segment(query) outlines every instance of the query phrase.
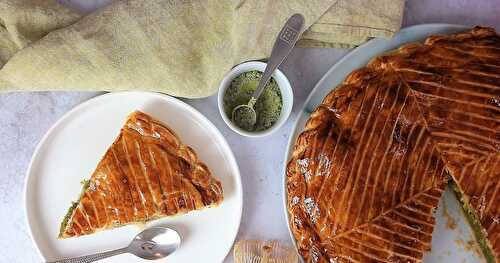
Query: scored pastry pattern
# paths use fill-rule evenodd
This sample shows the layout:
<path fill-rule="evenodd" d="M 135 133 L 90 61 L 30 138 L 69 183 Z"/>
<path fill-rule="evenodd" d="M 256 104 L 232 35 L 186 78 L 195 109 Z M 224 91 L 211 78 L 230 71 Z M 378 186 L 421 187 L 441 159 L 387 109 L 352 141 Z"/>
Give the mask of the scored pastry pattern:
<path fill-rule="evenodd" d="M 128 118 L 118 137 L 107 151 L 84 188 L 80 199 L 75 205 L 74 209 L 69 211 L 67 224 L 63 223 L 61 230 L 60 237 L 64 238 L 89 234 L 105 229 L 133 223 L 141 223 L 161 217 L 180 214 L 210 206 L 218 205 L 223 200 L 223 193 L 221 183 L 212 176 L 207 166 L 198 159 L 193 149 L 183 144 L 174 132 L 164 125 L 151 117 L 141 112 L 134 112 Z"/>
<path fill-rule="evenodd" d="M 500 38 L 493 29 L 477 27 L 468 32 L 447 36 L 431 36 L 422 44 L 409 44 L 375 59 L 366 67 L 353 72 L 343 83 L 329 94 L 312 114 L 303 131 L 296 140 L 292 156 L 287 167 L 287 203 L 291 227 L 300 253 L 307 262 L 421 262 L 424 253 L 429 250 L 435 221 L 433 214 L 443 191 L 451 177 L 463 194 L 463 201 L 476 211 L 477 218 L 483 228 L 494 258 L 500 258 L 500 192 Z"/>

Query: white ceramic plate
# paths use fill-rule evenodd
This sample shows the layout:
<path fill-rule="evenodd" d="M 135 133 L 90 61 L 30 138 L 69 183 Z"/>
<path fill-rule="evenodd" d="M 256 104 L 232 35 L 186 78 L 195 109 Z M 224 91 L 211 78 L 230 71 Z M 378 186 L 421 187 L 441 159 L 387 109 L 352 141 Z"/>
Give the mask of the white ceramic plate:
<path fill-rule="evenodd" d="M 200 113 L 190 106 L 179 100 L 165 95 L 143 92 L 120 92 L 99 96 L 79 105 L 64 116 L 49 130 L 39 144 L 32 158 L 28 171 L 25 189 L 25 208 L 31 236 L 44 260 L 52 260 L 97 252 L 126 246 L 141 229 L 136 226 L 127 226 L 82 237 L 62 240 L 57 239 L 60 223 L 72 201 L 78 198 L 81 188 L 80 181 L 90 176 L 102 156 L 118 134 L 128 114 L 135 110 L 140 110 L 153 116 L 166 124 L 176 132 L 184 143 L 194 148 L 200 158 L 211 170 L 214 176 L 221 180 L 224 192 L 224 201 L 219 207 L 197 211 L 173 218 L 160 219 L 147 224 L 146 226 L 159 225 L 171 227 L 179 231 L 182 237 L 182 243 L 178 251 L 160 262 L 222 262 L 232 246 L 239 227 L 242 210 L 242 190 L 239 170 L 232 152 L 227 143 L 215 126 Z M 102 262 L 144 262 L 133 255 L 128 254 L 111 258 Z"/>
<path fill-rule="evenodd" d="M 298 116 L 289 141 L 284 160 L 289 160 L 296 138 L 302 131 L 311 113 L 330 91 L 343 82 L 349 73 L 364 66 L 373 58 L 385 52 L 393 50 L 406 43 L 420 41 L 431 35 L 438 34 L 450 34 L 467 30 L 467 27 L 457 25 L 439 24 L 424 24 L 410 27 L 403 29 L 395 35 L 393 39 L 373 39 L 350 52 L 332 67 L 315 86 Z M 453 192 L 448 189 L 444 194 L 436 213 L 437 223 L 433 234 L 432 251 L 424 256 L 424 263 L 458 262 L 472 263 L 485 261 L 473 237 L 472 231 L 465 218 L 460 205 L 454 196 Z M 284 211 L 288 222 L 288 215 L 286 203 L 286 176 L 283 178 L 283 191 Z M 294 238 L 290 230 L 290 234 L 293 241 Z"/>

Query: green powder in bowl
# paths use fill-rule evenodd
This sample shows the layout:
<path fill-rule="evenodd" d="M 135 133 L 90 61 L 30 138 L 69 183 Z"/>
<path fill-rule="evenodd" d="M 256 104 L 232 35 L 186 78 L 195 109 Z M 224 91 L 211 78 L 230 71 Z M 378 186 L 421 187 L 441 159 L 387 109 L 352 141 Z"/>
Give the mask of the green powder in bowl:
<path fill-rule="evenodd" d="M 256 123 L 253 127 L 244 129 L 248 131 L 263 131 L 268 129 L 274 125 L 280 116 L 283 104 L 281 92 L 275 80 L 271 78 L 260 97 L 258 99 L 254 107 L 257 114 L 257 119 Z M 230 86 L 226 91 L 223 97 L 224 109 L 225 113 L 229 119 L 231 119 L 233 109 L 237 106 L 243 104 L 247 104 L 257 87 L 262 76 L 262 72 L 254 70 L 243 73 L 233 79 Z"/>

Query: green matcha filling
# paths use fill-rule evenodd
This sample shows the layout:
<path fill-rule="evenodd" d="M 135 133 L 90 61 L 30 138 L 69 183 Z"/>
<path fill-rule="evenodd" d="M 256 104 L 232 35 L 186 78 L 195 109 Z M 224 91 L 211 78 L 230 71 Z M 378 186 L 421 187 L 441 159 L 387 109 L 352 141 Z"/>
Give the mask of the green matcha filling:
<path fill-rule="evenodd" d="M 485 256 L 486 262 L 491 263 L 496 263 L 493 253 L 488 245 L 488 240 L 487 242 L 486 236 L 482 228 L 480 221 L 475 212 L 464 199 L 464 196 L 462 192 L 454 181 L 450 181 L 450 185 L 454 191 L 458 199 L 461 203 L 465 213 L 467 219 L 473 231 L 475 237 L 484 256 Z"/>
<path fill-rule="evenodd" d="M 67 227 L 69 220 L 73 214 L 74 209 L 77 207 L 83 195 L 90 185 L 90 180 L 84 180 L 81 182 L 82 186 L 82 190 L 77 202 L 72 202 L 72 203 L 67 212 L 62 222 L 61 223 L 60 229 L 59 238 L 61 238 Z"/>

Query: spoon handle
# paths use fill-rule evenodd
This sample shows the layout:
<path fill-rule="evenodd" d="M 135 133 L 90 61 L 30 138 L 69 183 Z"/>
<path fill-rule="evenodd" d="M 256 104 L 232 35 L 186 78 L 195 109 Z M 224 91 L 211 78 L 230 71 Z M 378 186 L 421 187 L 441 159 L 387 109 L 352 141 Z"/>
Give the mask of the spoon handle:
<path fill-rule="evenodd" d="M 267 83 L 270 79 L 272 74 L 285 59 L 289 54 L 295 45 L 295 44 L 299 38 L 302 28 L 304 24 L 304 17 L 300 14 L 293 14 L 287 21 L 281 30 L 274 44 L 271 54 L 264 72 L 262 77 L 259 83 L 258 87 L 251 97 L 258 99 L 263 91 Z"/>
<path fill-rule="evenodd" d="M 55 261 L 47 262 L 48 263 L 88 263 L 93 262 L 104 259 L 110 257 L 128 252 L 127 248 L 120 248 L 122 249 L 118 249 L 110 251 L 89 255 L 78 257 L 59 260 Z"/>

